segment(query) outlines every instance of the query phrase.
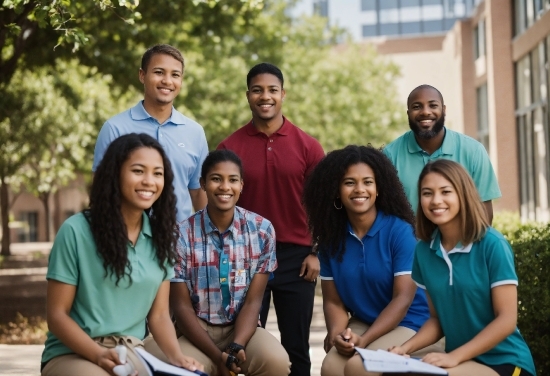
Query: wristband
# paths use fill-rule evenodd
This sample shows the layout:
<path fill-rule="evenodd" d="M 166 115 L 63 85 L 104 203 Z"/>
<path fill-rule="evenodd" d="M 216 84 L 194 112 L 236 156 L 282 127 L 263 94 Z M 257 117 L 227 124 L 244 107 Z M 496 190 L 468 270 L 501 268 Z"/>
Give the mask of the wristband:
<path fill-rule="evenodd" d="M 246 348 L 238 343 L 232 342 L 226 348 L 225 352 L 231 355 L 237 355 L 240 350 L 244 350 Z"/>

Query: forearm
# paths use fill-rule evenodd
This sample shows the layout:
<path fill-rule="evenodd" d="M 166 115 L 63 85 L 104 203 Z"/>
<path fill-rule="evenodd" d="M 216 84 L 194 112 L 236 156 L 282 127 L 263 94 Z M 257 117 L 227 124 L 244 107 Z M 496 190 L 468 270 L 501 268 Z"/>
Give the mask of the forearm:
<path fill-rule="evenodd" d="M 207 198 L 205 193 L 202 189 L 198 188 L 199 189 L 189 189 L 189 192 L 193 208 L 196 211 L 200 210 L 206 207 L 207 203 Z"/>
<path fill-rule="evenodd" d="M 209 357 L 213 362 L 218 363 L 221 357 L 221 352 L 209 336 L 206 330 L 204 330 L 200 324 L 199 319 L 196 315 L 192 307 L 182 309 L 186 312 L 176 312 L 176 319 L 178 327 L 186 339 L 187 339 L 201 351 Z"/>
<path fill-rule="evenodd" d="M 398 296 L 391 300 L 389 304 L 385 307 L 365 333 L 361 334 L 362 342 L 361 344 L 364 348 L 377 339 L 386 334 L 398 326 L 398 324 L 402 321 L 406 314 L 410 305 L 410 299 L 406 296 Z"/>
<path fill-rule="evenodd" d="M 261 304 L 249 304 L 245 303 L 239 313 L 235 322 L 235 331 L 234 342 L 243 346 L 246 346 L 248 342 L 255 332 L 258 325 L 259 313 L 261 308 Z"/>
<path fill-rule="evenodd" d="M 48 328 L 61 342 L 75 353 L 96 364 L 98 364 L 99 355 L 104 351 L 87 333 L 85 333 L 82 329 L 70 316 L 63 312 L 55 312 L 57 313 L 48 312 Z"/>
<path fill-rule="evenodd" d="M 336 304 L 331 302 L 323 301 L 323 308 L 328 335 L 331 340 L 337 335 L 342 332 L 348 327 L 349 317 L 348 313 L 342 305 Z"/>
<path fill-rule="evenodd" d="M 413 337 L 400 346 L 405 350 L 405 353 L 409 354 L 421 349 L 434 343 L 441 339 L 443 336 L 443 334 L 438 318 L 434 317 L 430 317 Z"/>
<path fill-rule="evenodd" d="M 155 341 L 159 347 L 167 357 L 171 364 L 179 363 L 177 361 L 182 355 L 177 339 L 174 326 L 167 311 L 163 314 L 148 317 L 148 324 Z"/>

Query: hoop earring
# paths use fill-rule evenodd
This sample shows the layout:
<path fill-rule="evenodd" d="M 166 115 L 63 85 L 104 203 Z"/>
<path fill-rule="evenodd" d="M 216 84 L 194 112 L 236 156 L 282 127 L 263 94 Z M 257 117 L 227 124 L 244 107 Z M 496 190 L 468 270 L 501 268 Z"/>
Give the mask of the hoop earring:
<path fill-rule="evenodd" d="M 343 206 L 342 207 L 342 202 L 340 202 L 340 207 L 337 207 L 336 203 L 336 199 L 338 199 L 337 197 L 333 202 L 333 206 L 336 208 L 334 209 L 341 210 Z"/>

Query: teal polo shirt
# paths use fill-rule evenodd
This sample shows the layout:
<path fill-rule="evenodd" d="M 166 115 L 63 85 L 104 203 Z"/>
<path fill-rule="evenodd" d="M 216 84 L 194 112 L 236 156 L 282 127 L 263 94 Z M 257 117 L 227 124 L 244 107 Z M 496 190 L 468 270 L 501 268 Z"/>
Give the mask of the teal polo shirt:
<path fill-rule="evenodd" d="M 482 201 L 489 201 L 501 197 L 497 179 L 488 155 L 483 145 L 469 136 L 445 128 L 445 136 L 441 147 L 430 155 L 419 146 L 411 130 L 384 147 L 383 152 L 391 161 L 395 167 L 408 199 L 414 211 L 418 210 L 418 178 L 423 168 L 428 162 L 442 158 L 452 160 L 461 164 L 471 176 L 477 188 Z"/>
<path fill-rule="evenodd" d="M 446 338 L 445 352 L 450 352 L 468 342 L 495 319 L 490 289 L 501 285 L 510 284 L 518 285 L 518 281 L 514 266 L 514 257 L 510 245 L 500 233 L 490 226 L 486 234 L 481 240 L 466 246 L 459 245 L 448 253 L 442 249 L 439 230 L 435 232 L 432 242 L 420 241 L 416 247 L 412 270 L 412 277 L 419 287 L 426 290 L 434 306 L 443 332 Z M 489 351 L 474 358 L 478 362 L 488 365 L 512 364 L 536 375 L 535 368 L 529 348 L 516 327 L 513 333 Z"/>
<path fill-rule="evenodd" d="M 49 258 L 48 272 L 46 278 L 76 286 L 76 293 L 69 315 L 91 338 L 109 335 L 118 335 L 133 336 L 143 340 L 145 333 L 145 321 L 161 283 L 172 278 L 174 274 L 173 266 L 166 263 L 166 276 L 158 264 L 149 219 L 144 212 L 142 228 L 135 246 L 128 242 L 128 256 L 132 269 L 132 285 L 126 275 L 116 287 L 116 276 L 106 277 L 102 259 L 98 254 L 88 222 L 83 213 L 79 213 L 64 221 L 55 239 Z M 74 352 L 48 331 L 42 359 L 45 362 L 57 356 Z"/>

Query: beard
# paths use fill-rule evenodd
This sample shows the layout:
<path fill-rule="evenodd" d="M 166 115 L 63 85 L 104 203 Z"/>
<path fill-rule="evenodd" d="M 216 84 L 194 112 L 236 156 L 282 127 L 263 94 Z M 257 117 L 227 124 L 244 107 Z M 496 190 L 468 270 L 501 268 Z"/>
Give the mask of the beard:
<path fill-rule="evenodd" d="M 445 115 L 443 114 L 436 122 L 433 127 L 429 130 L 424 131 L 418 126 L 416 122 L 415 122 L 409 118 L 409 126 L 415 135 L 422 139 L 428 140 L 434 137 L 440 133 L 444 126 L 445 120 Z"/>

